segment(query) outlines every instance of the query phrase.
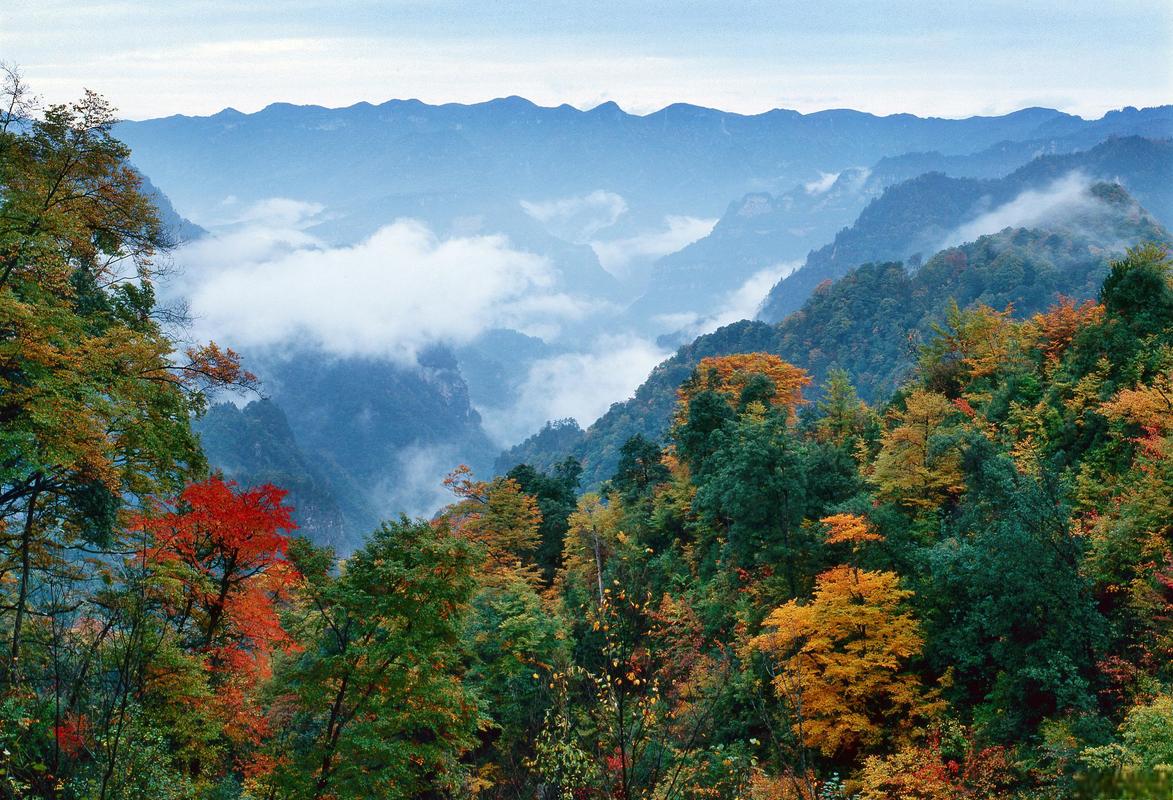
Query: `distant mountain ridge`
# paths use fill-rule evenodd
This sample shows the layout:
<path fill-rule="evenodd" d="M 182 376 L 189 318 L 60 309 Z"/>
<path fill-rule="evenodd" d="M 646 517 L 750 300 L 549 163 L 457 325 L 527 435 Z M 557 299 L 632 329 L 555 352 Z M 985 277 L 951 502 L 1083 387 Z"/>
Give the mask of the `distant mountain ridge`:
<path fill-rule="evenodd" d="M 116 133 L 134 149 L 136 163 L 189 215 L 208 211 L 229 195 L 243 203 L 278 196 L 323 203 L 336 215 L 323 229 L 352 239 L 398 215 L 411 215 L 428 196 L 443 195 L 546 200 L 606 188 L 627 198 L 633 226 L 659 220 L 665 212 L 716 216 L 730 199 L 752 191 L 784 191 L 823 172 L 834 172 L 910 152 L 937 151 L 947 156 L 976 152 L 1007 141 L 1069 140 L 1090 143 L 1119 132 L 1173 136 L 1173 106 L 1117 112 L 1089 121 L 1050 109 L 1032 108 L 1001 116 L 954 120 L 899 114 L 882 117 L 846 109 L 802 114 L 784 109 L 748 116 L 677 103 L 644 117 L 630 114 L 609 103 L 584 112 L 566 105 L 545 109 L 516 96 L 472 105 L 430 105 L 411 99 L 333 109 L 275 103 L 252 115 L 229 110 L 207 117 L 178 116 L 119 124 Z"/>

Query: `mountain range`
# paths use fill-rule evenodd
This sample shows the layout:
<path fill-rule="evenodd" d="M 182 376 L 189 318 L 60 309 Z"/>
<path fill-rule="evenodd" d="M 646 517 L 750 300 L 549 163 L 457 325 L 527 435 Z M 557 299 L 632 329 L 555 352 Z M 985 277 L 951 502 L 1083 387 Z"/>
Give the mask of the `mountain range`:
<path fill-rule="evenodd" d="M 421 221 L 436 243 L 486 241 L 538 260 L 546 271 L 519 304 L 561 309 L 557 327 L 520 319 L 489 324 L 456 340 L 436 338 L 408 359 L 334 350 L 296 338 L 245 352 L 264 382 L 265 399 L 245 406 L 217 405 L 199 425 L 212 463 L 245 484 L 284 475 L 304 529 L 345 549 L 378 519 L 398 512 L 426 513 L 443 499 L 438 479 L 461 461 L 486 475 L 524 461 L 547 468 L 571 454 L 585 461 L 587 486 L 609 477 L 622 442 L 633 433 L 660 436 L 678 384 L 702 356 L 767 349 L 823 375 L 832 366 L 845 366 L 869 399 L 889 391 L 909 361 L 892 348 L 937 319 L 948 295 L 962 302 L 1012 302 L 1022 314 L 1061 293 L 1085 296 L 1111 254 L 1142 238 L 1168 239 L 1173 108 L 1123 109 L 1092 121 L 1037 107 L 1002 116 L 951 120 L 832 111 L 808 114 L 780 110 L 750 117 L 679 104 L 642 117 L 608 104 L 589 110 L 538 107 L 518 97 L 468 106 L 399 101 L 337 109 L 276 104 L 258 112 L 126 122 L 118 125 L 178 241 L 200 239 L 209 250 L 243 231 L 277 252 L 311 260 L 353 251 L 380 229 L 405 216 Z M 607 353 L 626 341 L 646 342 L 642 352 L 680 348 L 626 401 L 618 388 L 602 418 L 555 419 L 526 441 L 493 458 L 543 419 L 516 415 L 544 393 L 585 394 L 608 367 Z M 953 264 L 962 252 L 971 277 L 960 281 L 941 264 Z M 267 230 L 257 209 L 278 212 L 280 229 Z M 393 280 L 364 291 L 394 295 L 401 289 Z M 855 310 L 846 321 L 826 305 L 828 299 Z M 1080 233 L 1082 214 L 1096 218 L 1093 234 Z M 197 282 L 203 266 L 186 267 Z"/>

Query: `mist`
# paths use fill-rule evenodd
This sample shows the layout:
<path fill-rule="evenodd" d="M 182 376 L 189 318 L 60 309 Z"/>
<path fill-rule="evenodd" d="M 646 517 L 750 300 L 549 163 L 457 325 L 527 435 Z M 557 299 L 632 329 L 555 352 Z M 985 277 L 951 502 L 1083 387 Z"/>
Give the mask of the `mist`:
<path fill-rule="evenodd" d="M 544 224 L 553 235 L 575 243 L 586 243 L 598 232 L 615 224 L 628 210 L 627 202 L 620 194 L 600 189 L 583 195 L 566 197 L 545 201 L 520 201 L 521 208 L 531 217 Z"/>
<path fill-rule="evenodd" d="M 629 398 L 657 364 L 669 357 L 671 352 L 652 341 L 635 335 L 600 335 L 585 349 L 539 360 L 531 364 L 519 387 L 517 401 L 506 407 L 485 407 L 480 409 L 486 433 L 504 448 L 517 443 L 534 433 L 547 421 L 573 417 L 584 429 L 607 411 L 611 404 Z"/>
<path fill-rule="evenodd" d="M 198 337 L 225 341 L 245 350 L 311 346 L 332 355 L 387 358 L 409 366 L 428 345 L 466 343 L 488 328 L 506 327 L 557 334 L 562 322 L 589 315 L 595 306 L 553 289 L 556 273 L 546 258 L 514 248 L 502 234 L 441 238 L 420 221 L 397 219 L 354 246 L 330 247 L 303 230 L 321 208 L 288 200 L 271 200 L 250 209 L 225 228 L 182 248 L 175 256 L 182 273 L 171 289 L 188 299 Z"/>
<path fill-rule="evenodd" d="M 1092 208 L 1096 203 L 1089 191 L 1092 180 L 1081 172 L 1071 172 L 1041 190 L 1026 190 L 1010 201 L 980 215 L 950 232 L 934 251 L 976 240 L 981 236 L 996 233 L 1009 227 L 1039 227 Z"/>
<path fill-rule="evenodd" d="M 717 222 L 717 218 L 702 218 L 678 215 L 669 215 L 664 218 L 664 228 L 642 232 L 633 236 L 609 240 L 594 240 L 589 243 L 603 268 L 620 278 L 627 277 L 631 263 L 639 259 L 650 260 L 675 252 L 710 234 Z"/>

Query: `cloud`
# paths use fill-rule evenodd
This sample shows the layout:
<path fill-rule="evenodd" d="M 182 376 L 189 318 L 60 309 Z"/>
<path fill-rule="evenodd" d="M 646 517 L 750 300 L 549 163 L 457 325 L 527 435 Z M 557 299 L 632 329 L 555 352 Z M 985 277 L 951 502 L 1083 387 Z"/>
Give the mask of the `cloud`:
<path fill-rule="evenodd" d="M 629 209 L 623 197 L 615 193 L 599 189 L 587 194 L 540 202 L 521 200 L 520 205 L 527 214 L 545 225 L 555 235 L 576 243 L 584 243 L 592 238 L 597 232 L 614 224 Z"/>
<path fill-rule="evenodd" d="M 740 286 L 723 296 L 716 311 L 708 315 L 686 314 L 662 315 L 656 319 L 668 329 L 683 332 L 688 338 L 695 338 L 737 321 L 747 319 L 755 319 L 769 291 L 777 282 L 797 269 L 804 263 L 801 259 L 772 265 L 755 273 Z"/>
<path fill-rule="evenodd" d="M 816 195 L 824 193 L 830 189 L 838 178 L 840 173 L 836 172 L 829 173 L 825 172 L 820 172 L 820 178 L 804 183 L 804 188 L 807 193 L 811 195 Z"/>
<path fill-rule="evenodd" d="M 572 417 L 585 429 L 613 404 L 630 397 L 655 366 L 669 356 L 670 352 L 645 339 L 631 335 L 605 335 L 596 339 L 582 352 L 566 353 L 536 361 L 531 365 L 518 393 L 518 401 L 508 408 L 480 408 L 486 430 L 495 440 L 504 444 L 517 443 L 540 428 L 546 421 Z"/>
<path fill-rule="evenodd" d="M 665 217 L 665 230 L 647 232 L 631 237 L 607 241 L 592 241 L 590 244 L 603 268 L 614 274 L 622 274 L 630 262 L 637 259 L 654 259 L 677 251 L 709 234 L 717 222 L 715 218 L 707 219 L 685 216 L 670 215 Z"/>
<path fill-rule="evenodd" d="M 387 509 L 413 517 L 430 517 L 454 500 L 452 493 L 443 484 L 443 478 L 462 462 L 461 455 L 455 445 L 438 445 L 434 446 L 410 445 L 395 453 L 390 476 L 376 485 L 372 491 L 373 502 L 378 509 Z"/>
<path fill-rule="evenodd" d="M 317 222 L 325 208 L 322 204 L 279 197 L 264 199 L 243 209 L 230 213 L 237 204 L 235 197 L 231 197 L 221 204 L 222 209 L 229 210 L 229 216 L 212 224 L 231 225 L 262 225 L 268 227 L 276 227 L 300 229 L 308 228 Z"/>
<path fill-rule="evenodd" d="M 1026 190 L 1010 201 L 980 215 L 949 233 L 937 250 L 976 240 L 980 236 L 996 233 L 1008 227 L 1035 227 L 1059 220 L 1074 213 L 1094 207 L 1095 201 L 1089 192 L 1090 178 L 1077 171 L 1056 180 L 1045 188 Z"/>
<path fill-rule="evenodd" d="M 312 207 L 284 201 L 267 201 L 239 216 L 245 222 L 216 236 L 206 237 L 183 248 L 175 255 L 182 272 L 173 290 L 188 299 L 199 336 L 229 341 L 238 348 L 260 348 L 311 344 L 335 355 L 385 357 L 409 363 L 428 344 L 467 342 L 488 328 L 501 327 L 556 332 L 562 322 L 591 313 L 593 307 L 553 290 L 554 270 L 545 258 L 515 249 L 503 235 L 482 235 L 441 239 L 420 221 L 396 220 L 354 246 L 329 247 L 298 228 Z"/>

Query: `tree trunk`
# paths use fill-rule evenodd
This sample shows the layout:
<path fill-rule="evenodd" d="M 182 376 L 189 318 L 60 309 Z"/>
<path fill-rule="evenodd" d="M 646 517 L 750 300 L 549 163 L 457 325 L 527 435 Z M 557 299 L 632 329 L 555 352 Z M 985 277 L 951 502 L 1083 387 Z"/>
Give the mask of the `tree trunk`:
<path fill-rule="evenodd" d="M 31 548 L 36 502 L 40 491 L 39 481 L 34 484 L 28 503 L 20 541 L 20 576 L 8 665 L 8 681 L 11 686 L 19 683 L 19 665 L 23 624 L 29 589 L 31 566 Z"/>

